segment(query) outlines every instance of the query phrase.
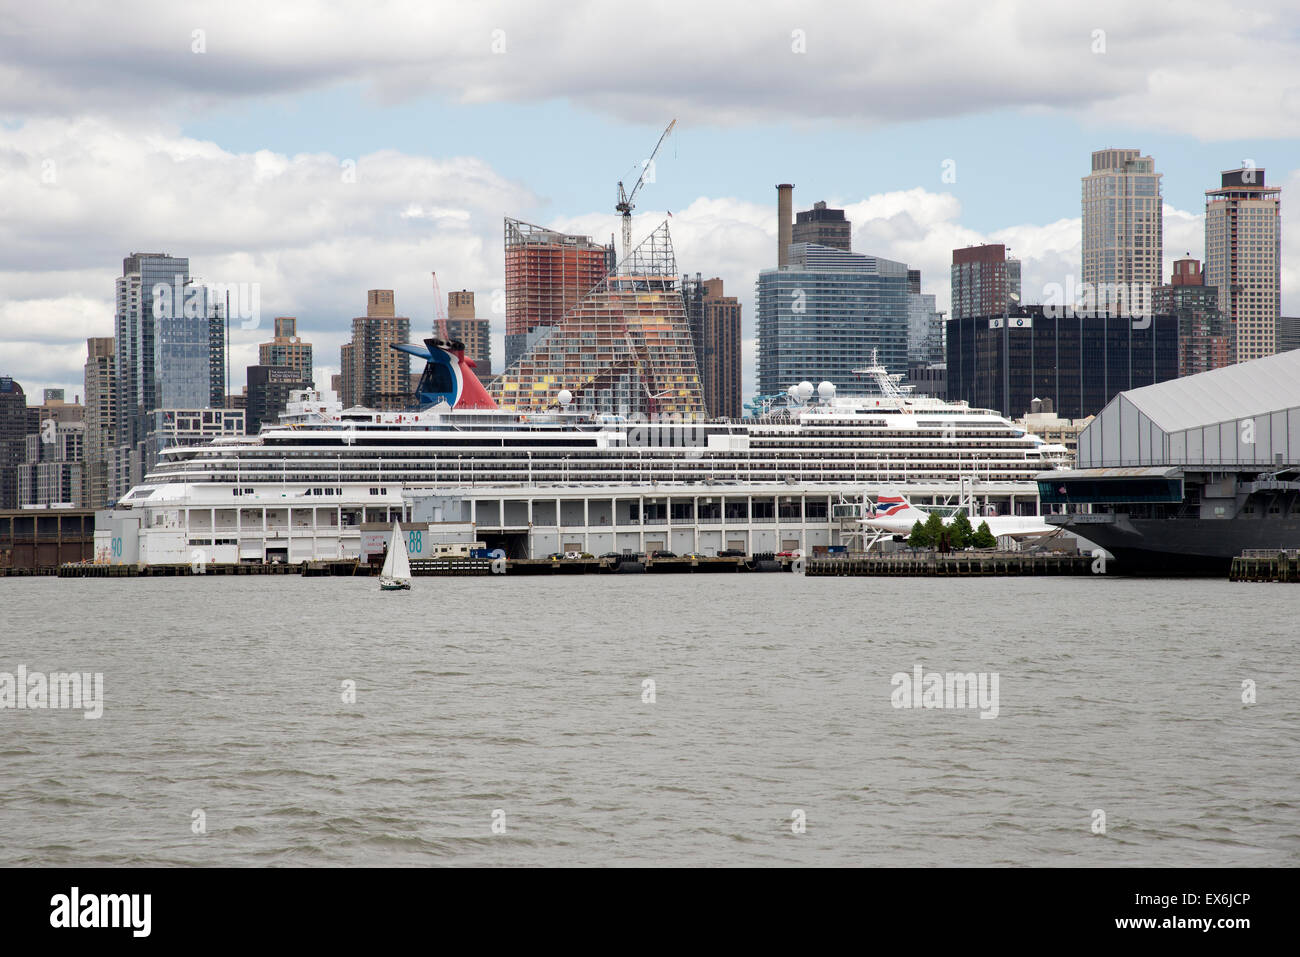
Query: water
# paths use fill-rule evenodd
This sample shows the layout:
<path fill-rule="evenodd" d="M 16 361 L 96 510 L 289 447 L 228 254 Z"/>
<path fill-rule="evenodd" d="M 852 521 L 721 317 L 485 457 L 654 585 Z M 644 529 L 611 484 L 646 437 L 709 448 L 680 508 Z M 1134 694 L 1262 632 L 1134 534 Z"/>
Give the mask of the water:
<path fill-rule="evenodd" d="M 1294 866 L 1300 862 L 1300 776 L 1293 585 L 1103 579 L 820 579 L 772 575 L 415 579 L 412 593 L 380 594 L 374 580 L 289 577 L 109 580 L 0 580 L 0 669 L 102 671 L 106 705 L 99 721 L 72 711 L 0 711 L 0 865 L 500 865 L 657 864 Z M 919 664 L 932 671 L 997 672 L 1000 714 L 990 721 L 974 710 L 903 710 L 891 706 L 891 676 Z M 1242 704 L 1242 680 L 1256 682 L 1257 703 Z M 1095 809 L 1106 812 L 1106 834 L 1092 833 Z M 342 681 L 356 682 L 356 703 L 345 703 Z M 505 834 L 492 833 L 495 810 L 504 811 Z M 804 811 L 805 833 L 792 832 L 795 809 Z M 644 679 L 654 680 L 655 701 L 643 701 Z M 200 810 L 207 833 L 192 832 Z"/>

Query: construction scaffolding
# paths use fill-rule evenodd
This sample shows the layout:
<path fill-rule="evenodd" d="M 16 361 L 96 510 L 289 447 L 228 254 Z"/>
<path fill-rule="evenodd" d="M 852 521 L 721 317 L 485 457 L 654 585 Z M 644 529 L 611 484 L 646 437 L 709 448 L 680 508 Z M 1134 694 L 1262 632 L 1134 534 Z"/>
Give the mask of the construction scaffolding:
<path fill-rule="evenodd" d="M 614 268 L 614 246 L 596 244 L 589 236 L 565 234 L 506 217 L 504 221 L 505 308 L 508 364 L 524 350 L 527 335 L 538 329 L 554 326 Z"/>
<path fill-rule="evenodd" d="M 697 365 L 666 221 L 645 239 L 616 269 L 597 283 L 593 289 L 494 382 L 491 393 L 502 409 L 528 411 L 556 407 L 561 390 L 571 394 L 570 408 L 581 411 L 623 414 L 704 414 L 704 407 Z"/>

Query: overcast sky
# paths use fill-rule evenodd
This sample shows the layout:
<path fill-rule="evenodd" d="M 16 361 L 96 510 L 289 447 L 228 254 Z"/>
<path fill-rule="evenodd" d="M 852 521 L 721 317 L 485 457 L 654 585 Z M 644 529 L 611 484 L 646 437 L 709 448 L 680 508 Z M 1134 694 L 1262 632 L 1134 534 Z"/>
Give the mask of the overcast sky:
<path fill-rule="evenodd" d="M 214 282 L 260 284 L 262 327 L 232 332 L 235 391 L 275 315 L 296 314 L 324 385 L 369 288 L 392 288 L 416 335 L 427 333 L 433 319 L 432 269 L 444 289 L 474 289 L 480 314 L 494 319 L 496 369 L 501 360 L 502 217 L 511 216 L 607 240 L 617 229 L 616 182 L 631 177 L 671 118 L 679 120 L 639 198 L 634 234 L 643 236 L 669 213 L 680 272 L 719 276 L 744 305 L 746 395 L 753 389 L 753 285 L 759 270 L 776 264 L 775 183 L 794 182 L 796 210 L 822 199 L 849 212 L 855 250 L 909 263 L 946 310 L 951 249 L 983 241 L 1006 242 L 1023 261 L 1026 300 L 1080 270 L 1080 184 L 1093 149 L 1132 146 L 1152 155 L 1163 178 L 1166 277 L 1176 255 L 1203 256 L 1204 191 L 1217 185 L 1219 171 L 1252 162 L 1283 188 L 1283 313 L 1300 313 L 1300 16 L 1295 3 L 1049 3 L 589 3 L 268 2 L 81 4 L 0 0 L 0 369 L 31 392 L 54 385 L 81 394 L 86 337 L 112 334 L 114 279 L 133 250 L 189 256 L 192 274 Z"/>

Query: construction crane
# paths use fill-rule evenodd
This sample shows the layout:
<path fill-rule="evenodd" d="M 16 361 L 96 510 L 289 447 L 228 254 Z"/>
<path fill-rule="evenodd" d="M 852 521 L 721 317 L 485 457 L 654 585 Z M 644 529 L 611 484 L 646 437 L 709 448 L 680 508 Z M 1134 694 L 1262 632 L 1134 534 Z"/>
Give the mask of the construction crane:
<path fill-rule="evenodd" d="M 648 159 L 643 163 L 640 176 L 629 193 L 625 192 L 623 181 L 618 181 L 618 200 L 615 210 L 622 215 L 623 256 L 625 260 L 630 255 L 631 247 L 632 212 L 634 206 L 634 199 L 645 181 L 646 171 L 652 168 L 654 159 L 662 143 L 675 127 L 676 119 L 673 119 L 664 131 Z"/>
<path fill-rule="evenodd" d="M 432 274 L 432 285 L 435 303 L 434 312 L 434 336 L 447 342 L 450 338 L 447 327 L 447 316 L 439 283 L 435 271 Z"/>

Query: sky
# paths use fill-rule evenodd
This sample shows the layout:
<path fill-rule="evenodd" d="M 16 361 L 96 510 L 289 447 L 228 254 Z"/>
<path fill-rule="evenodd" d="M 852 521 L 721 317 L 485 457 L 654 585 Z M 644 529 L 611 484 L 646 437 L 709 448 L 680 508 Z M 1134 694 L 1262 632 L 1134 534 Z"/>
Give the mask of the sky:
<path fill-rule="evenodd" d="M 317 384 L 326 384 L 369 288 L 391 288 L 416 337 L 433 328 L 432 270 L 443 289 L 473 289 L 480 315 L 493 319 L 495 368 L 501 368 L 502 219 L 508 216 L 606 241 L 620 229 L 614 209 L 618 181 L 632 182 L 669 120 L 678 120 L 637 199 L 634 239 L 668 218 L 680 272 L 720 277 L 742 304 L 744 393 L 754 390 L 753 286 L 776 259 L 775 183 L 794 182 L 796 211 L 821 200 L 847 211 L 855 250 L 908 263 L 946 310 L 952 248 L 1001 241 L 1022 261 L 1025 301 L 1080 271 L 1080 184 L 1094 149 L 1128 146 L 1153 157 L 1163 179 L 1165 276 L 1177 256 L 1203 257 L 1204 193 L 1225 169 L 1258 164 L 1283 191 L 1283 314 L 1300 310 L 1300 17 L 1295 3 L 1160 2 L 816 3 L 434 3 L 402 0 L 83 4 L 0 0 L 0 370 L 33 394 L 52 386 L 80 396 L 87 337 L 113 335 L 114 285 L 124 256 L 137 251 L 189 256 L 192 274 L 210 282 L 257 285 L 261 318 L 232 329 L 232 386 L 238 392 L 275 315 L 297 315 L 300 334 L 314 344 Z"/>

